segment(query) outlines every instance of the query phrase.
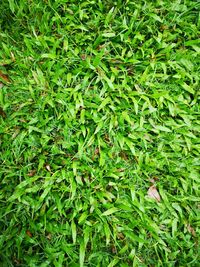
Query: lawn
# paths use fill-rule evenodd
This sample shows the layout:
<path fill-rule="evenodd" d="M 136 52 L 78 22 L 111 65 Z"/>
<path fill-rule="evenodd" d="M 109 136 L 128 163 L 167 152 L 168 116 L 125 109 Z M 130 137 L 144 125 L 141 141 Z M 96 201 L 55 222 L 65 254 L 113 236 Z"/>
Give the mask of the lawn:
<path fill-rule="evenodd" d="M 158 0 L 154 1 L 134 0 L 2 0 L 0 6 L 0 209 L 0 267 L 131 267 L 160 266 L 173 267 L 200 266 L 199 238 L 200 234 L 200 101 L 200 82 L 200 2 L 195 0 Z"/>

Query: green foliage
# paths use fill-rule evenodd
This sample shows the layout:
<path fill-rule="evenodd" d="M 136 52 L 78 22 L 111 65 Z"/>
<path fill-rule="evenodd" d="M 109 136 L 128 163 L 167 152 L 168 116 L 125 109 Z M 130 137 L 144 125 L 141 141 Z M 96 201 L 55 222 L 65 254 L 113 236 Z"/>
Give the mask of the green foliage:
<path fill-rule="evenodd" d="M 45 267 L 108 266 L 199 266 L 199 254 L 198 241 L 200 232 L 199 217 L 200 198 L 199 189 L 199 152 L 200 146 L 199 89 L 200 53 L 199 38 L 200 18 L 199 14 L 200 2 L 190 0 L 142 1 L 42 0 L 9 0 L 2 3 L 0 7 L 0 73 L 9 74 L 10 83 L 0 74 L 0 154 L 0 261 L 2 267 L 17 266 Z M 148 197 L 147 192 L 153 182 L 160 194 L 161 202 Z"/>

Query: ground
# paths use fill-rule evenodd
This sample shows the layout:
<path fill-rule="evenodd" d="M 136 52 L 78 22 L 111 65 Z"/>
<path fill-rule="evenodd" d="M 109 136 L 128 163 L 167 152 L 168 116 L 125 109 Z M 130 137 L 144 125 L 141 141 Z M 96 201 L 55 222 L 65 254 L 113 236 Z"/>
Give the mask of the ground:
<path fill-rule="evenodd" d="M 200 58 L 199 34 L 200 24 L 200 2 L 192 0 L 157 1 L 47 0 L 10 0 L 1 2 L 0 9 L 0 210 L 0 267 L 21 266 L 39 267 L 51 266 L 60 267 L 97 266 L 101 267 L 158 266 L 199 266 L 200 201 L 199 158 L 200 141 L 199 84 Z"/>

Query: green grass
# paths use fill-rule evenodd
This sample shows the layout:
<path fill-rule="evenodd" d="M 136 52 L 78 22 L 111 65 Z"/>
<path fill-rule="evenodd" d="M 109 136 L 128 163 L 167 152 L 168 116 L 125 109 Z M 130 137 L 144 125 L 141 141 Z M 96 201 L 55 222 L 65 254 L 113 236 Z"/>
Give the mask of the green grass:
<path fill-rule="evenodd" d="M 200 43 L 200 2 L 195 0 L 153 1 L 51 0 L 3 0 L 0 6 L 0 154 L 0 267 L 44 267 L 49 266 L 61 267 L 92 266 L 96 267 L 163 266 L 200 266 L 199 246 L 200 222 L 200 182 L 199 178 L 200 160 L 200 108 L 199 103 Z M 152 185 L 160 197 L 159 201 L 150 196 Z"/>

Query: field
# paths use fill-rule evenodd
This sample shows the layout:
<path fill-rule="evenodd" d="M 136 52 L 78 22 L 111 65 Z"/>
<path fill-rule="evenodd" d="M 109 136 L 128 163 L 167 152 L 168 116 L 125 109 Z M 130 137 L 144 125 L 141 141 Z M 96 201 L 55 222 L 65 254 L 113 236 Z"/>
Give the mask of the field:
<path fill-rule="evenodd" d="M 199 236 L 200 230 L 200 98 L 200 2 L 195 0 L 158 0 L 154 1 L 134 0 L 107 0 L 3 0 L 0 5 L 0 222 L 0 267 L 133 267 L 157 266 L 176 267 L 200 266 Z"/>

